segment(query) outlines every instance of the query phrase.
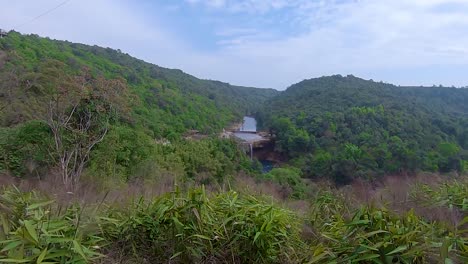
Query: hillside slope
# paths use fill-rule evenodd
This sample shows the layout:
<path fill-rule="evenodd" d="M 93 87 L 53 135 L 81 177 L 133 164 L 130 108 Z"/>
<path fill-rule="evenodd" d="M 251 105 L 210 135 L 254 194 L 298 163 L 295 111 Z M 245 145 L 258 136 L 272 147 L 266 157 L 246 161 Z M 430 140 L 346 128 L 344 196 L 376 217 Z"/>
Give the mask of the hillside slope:
<path fill-rule="evenodd" d="M 132 57 L 117 50 L 42 38 L 34 35 L 23 35 L 13 32 L 0 41 L 0 50 L 7 53 L 6 64 L 1 68 L 2 80 L 10 78 L 7 73 L 14 72 L 14 76 L 23 79 L 29 74 L 37 72 L 46 61 L 57 60 L 63 63 L 63 68 L 59 69 L 60 74 L 76 74 L 84 67 L 88 67 L 94 76 L 103 76 L 109 79 L 116 78 L 124 78 L 129 86 L 132 93 L 138 95 L 140 101 L 133 109 L 135 121 L 148 127 L 156 137 L 165 137 L 170 133 L 181 133 L 189 129 L 196 129 L 208 133 L 218 131 L 230 122 L 238 120 L 246 113 L 254 111 L 257 106 L 270 97 L 277 94 L 277 90 L 235 86 L 217 81 L 202 80 L 178 70 L 168 69 L 154 65 Z M 3 124 L 8 125 L 21 122 L 21 118 L 9 117 L 4 116 Z M 20 112 L 24 109 L 16 109 L 14 115 L 28 115 Z M 2 85 L 2 93 L 5 93 L 5 85 Z"/>
<path fill-rule="evenodd" d="M 263 101 L 277 94 L 277 90 L 235 86 L 217 81 L 202 80 L 181 71 L 163 68 L 132 57 L 117 50 L 67 42 L 10 32 L 8 37 L 0 39 L 0 129 L 0 170 L 18 176 L 33 176 L 47 174 L 51 168 L 60 168 L 64 179 L 83 173 L 100 179 L 107 177 L 129 180 L 133 177 L 152 177 L 156 174 L 179 175 L 185 179 L 204 175 L 203 179 L 215 177 L 219 180 L 235 172 L 243 158 L 236 146 L 231 142 L 212 139 L 189 142 L 183 140 L 184 133 L 195 129 L 208 136 L 216 135 L 225 127 L 233 122 L 237 122 L 247 113 L 254 112 Z"/>
<path fill-rule="evenodd" d="M 264 127 L 272 129 L 278 135 L 277 150 L 287 154 L 297 162 L 309 176 L 330 176 L 339 181 L 346 182 L 355 177 L 370 177 L 387 173 L 413 172 L 418 170 L 441 171 L 464 170 L 466 166 L 468 141 L 468 89 L 437 87 L 400 87 L 389 84 L 368 81 L 352 76 L 343 77 L 339 75 L 306 80 L 291 86 L 284 92 L 268 101 L 259 115 L 260 120 Z"/>

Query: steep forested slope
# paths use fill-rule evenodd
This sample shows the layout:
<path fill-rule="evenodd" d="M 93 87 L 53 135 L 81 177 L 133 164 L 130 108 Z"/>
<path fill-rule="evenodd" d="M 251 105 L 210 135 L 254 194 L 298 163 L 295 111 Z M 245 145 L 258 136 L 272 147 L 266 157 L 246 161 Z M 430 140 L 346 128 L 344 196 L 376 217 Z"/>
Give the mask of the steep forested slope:
<path fill-rule="evenodd" d="M 0 145 L 2 154 L 0 170 L 12 172 L 17 175 L 37 175 L 41 169 L 58 166 L 63 169 L 70 167 L 67 173 L 80 173 L 90 167 L 92 175 L 128 177 L 140 173 L 145 163 L 159 168 L 151 171 L 176 170 L 186 176 L 196 177 L 199 173 L 205 173 L 209 176 L 229 174 L 235 166 L 235 146 L 227 142 L 219 142 L 214 139 L 201 142 L 183 142 L 182 137 L 189 130 L 197 130 L 208 135 L 214 135 L 230 123 L 239 121 L 244 114 L 255 111 L 262 102 L 278 93 L 274 90 L 234 86 L 217 81 L 202 80 L 177 70 L 163 68 L 132 57 L 117 50 L 67 42 L 10 32 L 6 38 L 0 39 Z"/>
<path fill-rule="evenodd" d="M 468 143 L 468 89 L 437 87 L 399 87 L 389 84 L 368 81 L 351 76 L 332 76 L 306 80 L 292 86 L 280 95 L 267 102 L 263 111 L 259 114 L 259 118 L 264 127 L 271 128 L 277 135 L 277 150 L 286 153 L 298 163 L 308 175 L 325 176 L 332 176 L 338 181 L 346 181 L 357 176 L 368 177 L 384 173 L 396 173 L 421 170 L 440 171 L 463 170 L 466 166 Z"/>
<path fill-rule="evenodd" d="M 251 112 L 255 106 L 277 93 L 275 90 L 234 86 L 217 81 L 200 80 L 179 70 L 166 69 L 134 58 L 117 50 L 53 40 L 32 35 L 26 36 L 14 32 L 0 41 L 0 50 L 7 54 L 6 65 L 1 69 L 3 82 L 12 77 L 7 74 L 13 72 L 15 76 L 24 81 L 26 75 L 38 72 L 44 64 L 51 60 L 56 60 L 64 63 L 59 70 L 62 74 L 76 74 L 84 67 L 88 67 L 94 76 L 103 76 L 109 79 L 120 77 L 125 79 L 133 94 L 137 94 L 140 100 L 133 108 L 137 121 L 146 124 L 157 137 L 164 137 L 173 132 L 182 132 L 188 129 L 197 129 L 206 132 L 213 132 L 222 128 L 229 122 L 239 118 L 247 112 Z M 18 121 L 13 119 L 8 121 L 2 120 L 4 124 L 8 125 Z M 2 85 L 2 93 L 5 94 L 6 85 Z M 8 87 L 12 84 L 11 79 Z"/>

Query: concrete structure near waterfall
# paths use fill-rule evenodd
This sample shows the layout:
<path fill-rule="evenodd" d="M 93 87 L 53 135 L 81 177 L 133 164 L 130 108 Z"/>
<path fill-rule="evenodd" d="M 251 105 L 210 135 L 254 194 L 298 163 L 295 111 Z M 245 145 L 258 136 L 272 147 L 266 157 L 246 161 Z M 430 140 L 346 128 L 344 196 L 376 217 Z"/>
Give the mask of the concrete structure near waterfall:
<path fill-rule="evenodd" d="M 264 132 L 257 132 L 256 120 L 252 117 L 245 116 L 242 124 L 237 131 L 231 132 L 232 136 L 239 140 L 242 145 L 246 146 L 246 152 L 250 154 L 251 159 L 253 159 L 255 149 L 261 148 L 270 143 L 271 141 L 271 136 Z"/>

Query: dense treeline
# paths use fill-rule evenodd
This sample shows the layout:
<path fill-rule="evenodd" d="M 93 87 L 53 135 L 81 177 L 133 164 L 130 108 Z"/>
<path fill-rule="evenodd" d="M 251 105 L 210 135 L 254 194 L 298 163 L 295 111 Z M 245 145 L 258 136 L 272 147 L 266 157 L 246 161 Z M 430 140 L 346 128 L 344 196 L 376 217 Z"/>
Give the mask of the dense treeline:
<path fill-rule="evenodd" d="M 259 120 L 265 128 L 270 128 L 277 138 L 276 150 L 289 156 L 294 164 L 302 168 L 305 175 L 311 177 L 325 176 L 334 178 L 337 183 L 346 183 L 357 177 L 372 178 L 378 175 L 418 171 L 459 172 L 466 170 L 468 165 L 468 89 L 437 87 L 398 87 L 393 85 L 368 81 L 351 76 L 333 76 L 307 80 L 294 85 L 266 103 L 264 108 L 259 114 Z"/>
<path fill-rule="evenodd" d="M 236 120 L 246 113 L 251 112 L 266 99 L 276 94 L 276 90 L 234 86 L 216 81 L 201 80 L 177 70 L 166 69 L 134 58 L 117 50 L 53 40 L 32 35 L 22 35 L 13 32 L 0 41 L 0 50 L 8 55 L 2 58 L 2 91 L 3 97 L 8 96 L 7 91 L 18 90 L 16 95 L 24 94 L 24 83 L 29 81 L 29 74 L 37 73 L 47 61 L 60 61 L 62 65 L 57 65 L 57 74 L 65 75 L 79 75 L 84 66 L 88 68 L 93 76 L 99 76 L 109 79 L 124 78 L 132 93 L 137 96 L 132 113 L 136 123 L 144 126 L 157 137 L 168 137 L 172 133 L 182 133 L 188 129 L 196 129 L 205 132 L 211 132 L 218 131 L 231 121 Z M 3 112 L 2 121 L 3 125 L 18 123 L 22 121 L 14 118 L 9 119 L 8 110 Z M 25 109 L 17 109 L 20 113 Z M 2 100 L 4 104 L 8 103 Z"/>
<path fill-rule="evenodd" d="M 236 144 L 208 138 L 200 142 L 188 142 L 183 138 L 186 132 L 196 130 L 208 137 L 214 136 L 231 123 L 236 122 L 246 113 L 254 111 L 264 100 L 276 94 L 275 90 L 233 86 L 222 82 L 201 80 L 177 70 L 166 69 L 134 58 L 117 50 L 53 40 L 32 35 L 23 35 L 11 31 L 8 36 L 0 40 L 0 149 L 2 154 L 0 158 L 0 170 L 19 176 L 30 176 L 39 177 L 52 168 L 59 168 L 65 183 L 77 181 L 83 172 L 95 176 L 129 180 L 149 163 L 162 169 L 193 178 L 199 174 L 207 174 L 203 178 L 227 176 L 232 174 L 232 168 L 239 168 L 242 155 L 233 155 L 238 151 Z"/>

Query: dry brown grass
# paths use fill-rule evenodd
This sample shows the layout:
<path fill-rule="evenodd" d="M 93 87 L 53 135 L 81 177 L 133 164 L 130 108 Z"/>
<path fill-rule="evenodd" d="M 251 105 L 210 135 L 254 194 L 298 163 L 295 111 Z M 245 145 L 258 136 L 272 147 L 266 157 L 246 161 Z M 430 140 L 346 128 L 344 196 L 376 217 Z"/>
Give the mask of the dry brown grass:
<path fill-rule="evenodd" d="M 16 184 L 17 184 L 17 179 L 8 174 L 4 173 L 0 173 L 0 187 L 6 186 L 10 186 Z"/>
<path fill-rule="evenodd" d="M 244 173 L 239 173 L 234 179 L 231 185 L 231 188 L 247 194 L 261 196 L 271 196 L 274 200 L 278 201 L 285 200 L 289 195 L 288 191 L 279 185 L 274 183 L 270 181 L 260 181 Z"/>
<path fill-rule="evenodd" d="M 89 204 L 100 203 L 105 199 L 106 203 L 117 204 L 121 204 L 142 197 L 147 198 L 151 198 L 174 190 L 175 183 L 173 175 L 167 174 L 161 174 L 162 176 L 157 179 L 149 180 L 144 179 L 133 181 L 127 184 L 107 182 L 106 185 L 94 182 L 90 179 L 83 179 L 81 183 L 76 186 L 72 191 L 64 187 L 58 173 L 49 173 L 48 177 L 44 177 L 40 180 L 36 178 L 21 179 L 5 175 L 0 175 L 0 187 L 4 187 L 14 185 L 24 191 L 35 191 L 44 194 L 62 204 L 68 204 L 77 202 L 81 204 Z"/>
<path fill-rule="evenodd" d="M 435 205 L 416 199 L 409 194 L 420 184 L 432 186 L 436 186 L 448 181 L 454 180 L 450 176 L 435 174 L 424 174 L 426 173 L 412 176 L 393 175 L 384 177 L 381 181 L 377 182 L 354 181 L 353 184 L 336 191 L 344 194 L 348 203 L 351 208 L 366 205 L 370 205 L 382 208 L 386 208 L 394 212 L 402 215 L 411 210 L 428 221 L 435 221 L 447 224 L 448 227 L 455 227 L 464 216 L 459 210 Z"/>
<path fill-rule="evenodd" d="M 85 177 L 79 186 L 72 192 L 67 191 L 63 186 L 57 173 L 50 173 L 48 177 L 41 179 L 31 178 L 22 180 L 8 175 L 0 175 L 0 187 L 14 185 L 25 191 L 35 190 L 45 194 L 63 204 L 78 202 L 82 204 L 89 204 L 100 203 L 104 201 L 111 204 L 123 204 L 142 197 L 149 200 L 162 194 L 173 191 L 176 186 L 182 190 L 203 185 L 208 193 L 216 193 L 232 189 L 246 194 L 272 198 L 272 200 L 301 214 L 306 214 L 310 207 L 310 199 L 300 200 L 294 200 L 288 199 L 291 191 L 287 187 L 281 186 L 270 181 L 260 181 L 244 173 L 239 173 L 224 183 L 206 182 L 209 177 L 200 174 L 193 182 L 184 182 L 176 181 L 177 176 L 167 172 L 159 172 L 155 178 L 135 180 L 127 184 L 107 182 L 105 186 Z M 346 201 L 350 208 L 357 208 L 363 205 L 370 205 L 380 207 L 384 207 L 397 213 L 403 214 L 412 210 L 429 221 L 444 222 L 453 227 L 464 216 L 457 210 L 429 205 L 410 197 L 410 192 L 419 184 L 426 184 L 430 186 L 439 185 L 450 178 L 436 174 L 420 174 L 413 176 L 388 176 L 377 182 L 370 182 L 359 180 L 354 181 L 351 185 L 336 189 L 329 182 L 323 181 L 319 182 L 305 181 L 310 190 L 309 195 L 312 199 L 319 190 L 328 190 L 344 196 Z"/>

